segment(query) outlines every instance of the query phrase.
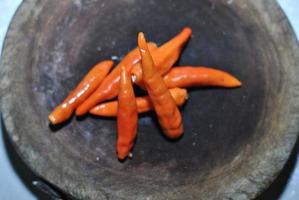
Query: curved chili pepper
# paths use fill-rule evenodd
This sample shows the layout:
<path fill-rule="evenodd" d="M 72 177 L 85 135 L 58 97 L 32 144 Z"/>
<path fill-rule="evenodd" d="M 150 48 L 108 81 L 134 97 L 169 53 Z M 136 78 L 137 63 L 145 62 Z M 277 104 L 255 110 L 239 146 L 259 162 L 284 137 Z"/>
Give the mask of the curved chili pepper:
<path fill-rule="evenodd" d="M 161 126 L 163 131 L 167 137 L 172 138 L 176 138 L 182 135 L 183 131 L 182 118 L 180 112 L 173 99 L 170 93 L 161 76 L 157 71 L 150 53 L 146 44 L 146 40 L 143 33 L 138 33 L 138 45 L 140 52 L 141 56 L 142 68 L 143 73 L 142 73 L 144 84 L 154 107 L 156 113 L 158 117 L 158 120 Z"/>
<path fill-rule="evenodd" d="M 113 70 L 103 81 L 102 83 L 92 95 L 88 98 L 77 108 L 76 113 L 78 116 L 86 114 L 89 110 L 97 104 L 106 100 L 111 99 L 117 96 L 118 95 L 120 76 L 121 66 L 124 66 L 127 72 L 130 72 L 134 64 L 139 62 L 141 58 L 140 55 L 138 48 L 135 48 L 135 49 L 128 53 L 123 59 Z M 148 46 L 150 50 L 157 48 L 155 44 L 153 43 L 148 43 Z"/>
<path fill-rule="evenodd" d="M 186 66 L 182 67 L 175 67 L 170 70 L 163 78 L 164 81 L 166 85 L 170 88 L 181 87 L 204 86 L 214 86 L 231 88 L 234 87 L 238 87 L 242 85 L 242 83 L 236 78 L 230 74 L 226 72 L 219 70 L 211 68 L 203 67 L 197 67 Z"/>
<path fill-rule="evenodd" d="M 100 104 L 91 109 L 89 112 L 94 115 L 106 117 L 113 117 L 117 116 L 118 101 L 112 101 Z M 173 88 L 169 90 L 169 91 L 174 100 L 176 104 L 176 105 L 180 106 L 184 104 L 188 97 L 186 89 L 178 88 Z M 148 96 L 143 96 L 145 97 L 137 97 L 136 99 L 137 109 L 138 113 L 142 113 L 147 112 L 153 109 L 153 106 Z"/>
<path fill-rule="evenodd" d="M 168 72 L 178 59 L 182 50 L 183 47 L 188 40 L 192 34 L 192 29 L 188 27 L 185 27 L 180 33 L 164 44 L 155 50 L 151 53 L 153 60 L 159 74 L 163 75 Z M 131 73 L 133 77 L 134 81 L 134 83 L 138 85 L 143 83 L 142 82 L 142 68 L 140 64 L 141 63 L 136 63 L 133 68 Z"/>
<path fill-rule="evenodd" d="M 117 124 L 118 133 L 117 140 L 117 146 L 116 144 L 118 158 L 122 160 L 126 158 L 130 152 L 134 144 L 135 139 L 137 134 L 137 130 L 138 116 L 136 101 L 133 88 L 129 74 L 126 70 L 124 66 L 121 67 L 120 82 L 118 98 Z"/>
<path fill-rule="evenodd" d="M 113 61 L 107 60 L 99 63 L 94 66 L 77 86 L 60 105 L 57 106 L 48 117 L 51 123 L 53 124 L 57 124 L 62 122 L 68 119 L 72 114 L 75 109 L 91 94 L 95 91 L 95 90 L 100 84 L 109 72 L 113 65 Z"/>

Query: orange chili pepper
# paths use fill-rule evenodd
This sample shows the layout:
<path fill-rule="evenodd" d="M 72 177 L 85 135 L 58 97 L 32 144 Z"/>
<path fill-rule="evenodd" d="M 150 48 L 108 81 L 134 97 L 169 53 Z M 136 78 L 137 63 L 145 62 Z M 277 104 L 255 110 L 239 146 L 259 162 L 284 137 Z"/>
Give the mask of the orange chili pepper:
<path fill-rule="evenodd" d="M 51 123 L 53 124 L 57 124 L 62 122 L 68 119 L 72 114 L 75 109 L 91 94 L 95 91 L 95 90 L 100 84 L 109 72 L 113 65 L 113 61 L 107 60 L 99 63 L 94 66 L 77 86 L 60 105 L 57 106 L 48 117 Z"/>
<path fill-rule="evenodd" d="M 118 101 L 112 101 L 100 104 L 96 106 L 89 111 L 92 114 L 99 116 L 109 117 L 113 117 L 117 116 Z M 176 104 L 176 105 L 180 106 L 184 104 L 188 97 L 186 89 L 178 88 L 173 88 L 169 90 L 169 91 L 174 100 Z M 137 97 L 136 99 L 137 109 L 138 113 L 143 113 L 149 111 L 153 109 L 153 106 L 148 96 L 143 96 L 145 97 Z"/>
<path fill-rule="evenodd" d="M 215 86 L 231 88 L 234 87 L 238 87 L 242 85 L 242 83 L 236 78 L 230 74 L 226 72 L 219 70 L 211 68 L 203 67 L 197 67 L 186 66 L 182 67 L 175 67 L 170 70 L 163 78 L 164 81 L 166 85 L 170 88 L 181 87 L 204 86 Z"/>
<path fill-rule="evenodd" d="M 146 44 L 146 40 L 143 33 L 138 33 L 138 45 L 140 52 L 141 56 L 143 81 L 152 103 L 163 131 L 167 137 L 172 138 L 176 138 L 182 135 L 183 131 L 182 118 L 179 110 L 175 103 L 175 102 L 170 93 L 161 76 L 157 71 L 155 66 L 151 55 Z"/>
<path fill-rule="evenodd" d="M 190 37 L 192 33 L 192 29 L 188 27 L 185 27 L 180 33 L 164 44 L 155 50 L 151 53 L 152 57 L 158 72 L 161 75 L 163 75 L 169 71 L 174 64 L 178 59 L 182 50 L 183 47 Z M 131 73 L 135 84 L 142 84 L 142 68 L 140 64 L 141 63 L 136 63 L 133 68 Z"/>
<path fill-rule="evenodd" d="M 138 48 L 135 48 L 135 49 L 128 53 L 123 59 L 113 70 L 104 80 L 102 83 L 92 95 L 77 108 L 76 113 L 78 116 L 86 114 L 89 110 L 97 104 L 106 100 L 111 99 L 117 96 L 118 95 L 120 76 L 121 66 L 124 66 L 127 72 L 130 72 L 134 64 L 139 62 L 141 58 L 140 55 Z M 150 50 L 157 48 L 155 44 L 153 43 L 148 43 L 148 46 Z"/>
<path fill-rule="evenodd" d="M 122 160 L 126 158 L 130 152 L 134 144 L 135 139 L 137 134 L 137 130 L 138 116 L 136 101 L 133 88 L 129 74 L 126 70 L 124 66 L 122 66 L 121 69 L 120 82 L 118 98 L 117 124 L 118 133 L 117 142 L 117 146 L 116 144 L 118 158 Z"/>

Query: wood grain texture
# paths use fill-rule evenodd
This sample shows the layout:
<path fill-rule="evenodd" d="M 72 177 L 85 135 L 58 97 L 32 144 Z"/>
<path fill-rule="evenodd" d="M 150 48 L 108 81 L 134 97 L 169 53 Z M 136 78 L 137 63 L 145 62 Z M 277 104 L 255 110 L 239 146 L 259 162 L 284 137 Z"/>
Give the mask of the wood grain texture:
<path fill-rule="evenodd" d="M 275 1 L 271 0 L 262 1 L 188 0 L 143 1 L 139 0 L 49 1 L 26 0 L 19 9 L 11 25 L 5 42 L 0 69 L 1 108 L 6 129 L 13 143 L 23 159 L 33 171 L 68 194 L 79 199 L 239 199 L 251 199 L 263 191 L 277 175 L 287 159 L 296 140 L 299 128 L 299 79 L 299 55 L 298 44 L 288 22 Z M 242 88 L 233 90 L 219 89 L 193 89 L 187 104 L 182 109 L 185 131 L 184 137 L 175 142 L 167 141 L 162 135 L 153 116 L 143 116 L 139 121 L 139 135 L 134 152 L 134 159 L 123 163 L 118 162 L 115 155 L 116 121 L 88 116 L 83 119 L 74 118 L 60 127 L 49 127 L 47 115 L 57 105 L 96 62 L 108 58 L 112 55 L 122 56 L 136 45 L 137 31 L 144 31 L 149 39 L 161 44 L 180 31 L 185 26 L 190 26 L 194 33 L 178 64 L 212 66 L 232 73 L 243 82 Z"/>

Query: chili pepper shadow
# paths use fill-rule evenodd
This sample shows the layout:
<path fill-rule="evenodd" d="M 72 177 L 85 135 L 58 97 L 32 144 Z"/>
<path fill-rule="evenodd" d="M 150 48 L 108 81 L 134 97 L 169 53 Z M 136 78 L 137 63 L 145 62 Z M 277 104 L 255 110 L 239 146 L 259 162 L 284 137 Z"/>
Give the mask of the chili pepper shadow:
<path fill-rule="evenodd" d="M 75 117 L 77 121 L 81 121 L 85 120 L 88 116 L 89 115 L 87 112 L 87 114 L 80 116 L 75 116 Z"/>
<path fill-rule="evenodd" d="M 61 123 L 54 125 L 50 123 L 49 123 L 48 127 L 49 125 L 49 129 L 53 132 L 57 132 L 58 131 L 64 127 L 70 124 L 73 118 L 73 116 L 71 117 L 65 121 Z"/>
<path fill-rule="evenodd" d="M 125 159 L 119 159 L 117 160 L 121 163 L 124 163 L 128 161 L 126 160 L 130 160 L 132 159 L 127 156 Z M 131 151 L 133 152 L 134 151 L 134 147 Z M 134 146 L 135 146 L 135 145 L 134 144 Z"/>
<path fill-rule="evenodd" d="M 136 97 L 146 96 L 147 94 L 147 92 L 139 87 L 140 86 L 134 85 L 133 84 L 134 92 Z"/>
<path fill-rule="evenodd" d="M 206 87 L 192 87 L 188 88 L 188 94 L 193 92 L 196 91 L 201 91 L 199 90 L 206 91 L 219 91 L 234 90 L 242 88 L 240 87 L 231 88 L 219 87 L 213 86 L 210 86 Z"/>
<path fill-rule="evenodd" d="M 87 114 L 86 117 L 98 120 L 114 121 L 116 121 L 116 117 L 108 117 L 100 116 L 89 114 Z"/>

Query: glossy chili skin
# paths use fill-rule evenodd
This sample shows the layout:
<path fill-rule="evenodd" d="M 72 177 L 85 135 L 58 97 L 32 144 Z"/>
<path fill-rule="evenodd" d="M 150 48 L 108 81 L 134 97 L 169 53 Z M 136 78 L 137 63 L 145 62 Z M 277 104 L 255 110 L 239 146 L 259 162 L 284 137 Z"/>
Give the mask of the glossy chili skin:
<path fill-rule="evenodd" d="M 116 117 L 117 115 L 118 101 L 110 101 L 112 102 L 108 102 L 100 104 L 91 109 L 90 112 L 91 114 L 104 117 Z M 170 92 L 176 104 L 176 105 L 180 106 L 184 104 L 188 97 L 187 91 L 186 89 L 178 88 L 173 88 L 168 90 L 170 91 Z M 153 106 L 148 95 L 143 97 L 136 97 L 136 99 L 137 109 L 138 113 L 144 113 L 153 110 Z"/>
<path fill-rule="evenodd" d="M 151 55 L 146 44 L 146 41 L 143 33 L 138 33 L 138 44 L 141 56 L 143 81 L 152 103 L 158 118 L 159 123 L 163 131 L 166 136 L 173 139 L 180 137 L 183 133 L 182 117 L 178 108 L 168 89 L 161 76 L 157 71 L 155 66 Z"/>
<path fill-rule="evenodd" d="M 175 67 L 170 70 L 163 78 L 164 81 L 167 86 L 167 87 L 171 88 L 180 87 L 207 87 L 205 86 L 223 87 L 229 88 L 238 87 L 242 85 L 242 84 L 237 78 L 228 73 L 221 70 L 205 67 L 200 66 L 196 67 L 188 66 L 182 66 L 180 67 Z"/>
<path fill-rule="evenodd" d="M 118 132 L 117 137 L 117 142 L 116 146 L 118 158 L 121 160 L 125 159 L 131 151 L 133 147 L 137 134 L 138 115 L 136 101 L 134 92 L 130 77 L 124 66 L 121 67 L 120 84 L 118 98 L 117 124 L 117 128 Z"/>
<path fill-rule="evenodd" d="M 120 75 L 121 67 L 124 66 L 127 72 L 130 72 L 134 64 L 138 63 L 141 59 L 140 54 L 138 48 L 135 48 L 125 56 L 122 60 L 112 71 L 103 81 L 93 94 L 87 99 L 78 107 L 76 111 L 76 115 L 80 116 L 85 114 L 93 107 L 97 104 L 102 102 L 106 100 L 112 99 L 118 95 L 119 87 Z M 156 45 L 153 43 L 148 43 L 149 49 L 155 49 Z"/>
<path fill-rule="evenodd" d="M 68 96 L 65 100 L 52 111 L 48 117 L 51 123 L 53 124 L 57 124 L 62 122 L 68 119 L 79 105 L 93 93 L 107 75 L 111 69 L 113 65 L 113 61 L 109 60 L 105 60 L 97 64 L 91 69 L 77 86 Z"/>
<path fill-rule="evenodd" d="M 158 73 L 161 75 L 163 75 L 168 72 L 178 59 L 184 46 L 191 36 L 192 34 L 192 29 L 188 27 L 185 27 L 180 33 L 164 44 L 155 50 L 151 51 L 151 54 Z M 134 83 L 138 85 L 142 85 L 142 67 L 140 63 L 136 63 L 133 68 L 131 73 L 134 78 Z"/>

